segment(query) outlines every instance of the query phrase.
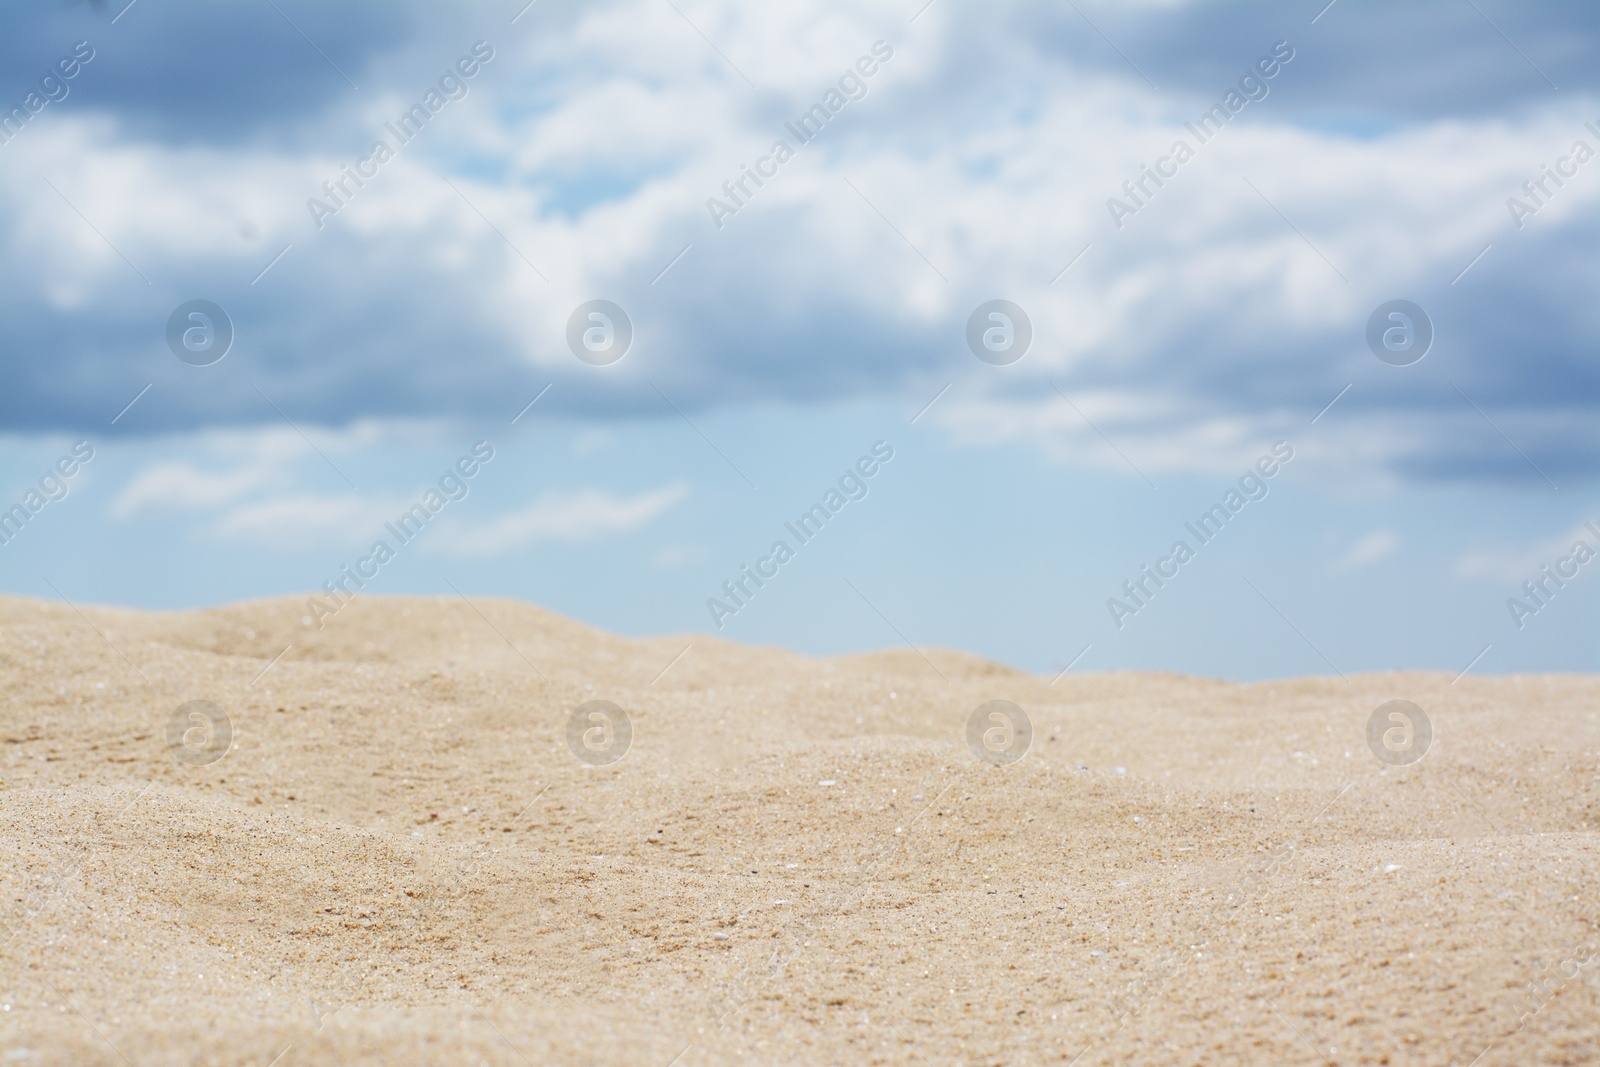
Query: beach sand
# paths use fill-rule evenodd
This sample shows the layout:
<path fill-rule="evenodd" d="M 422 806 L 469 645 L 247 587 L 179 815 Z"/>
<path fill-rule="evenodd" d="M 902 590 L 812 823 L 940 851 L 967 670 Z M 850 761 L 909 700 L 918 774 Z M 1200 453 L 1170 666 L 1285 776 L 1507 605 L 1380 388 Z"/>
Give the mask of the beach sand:
<path fill-rule="evenodd" d="M 703 637 L 620 639 L 523 603 L 481 598 L 363 598 L 312 630 L 296 598 L 163 615 L 0 597 L 0 941 L 0 1064 L 611 1064 L 650 1067 L 750 1064 L 1578 1065 L 1600 1063 L 1600 683 L 1594 676 L 1339 675 L 1244 685 L 1145 672 L 1034 677 L 958 652 L 908 648 L 822 660 Z M 1421 761 L 1391 767 L 1368 750 L 1368 716 L 1396 697 L 1425 708 L 1435 736 Z M 588 700 L 612 700 L 631 716 L 632 744 L 619 761 L 591 766 L 568 748 L 568 718 Z M 969 714 L 996 698 L 1025 708 L 1034 734 L 1023 758 L 1003 767 L 977 758 L 966 740 Z M 175 708 L 201 698 L 225 709 L 233 739 L 216 763 L 181 763 L 166 737 Z M 203 728 L 176 751 L 205 754 Z"/>

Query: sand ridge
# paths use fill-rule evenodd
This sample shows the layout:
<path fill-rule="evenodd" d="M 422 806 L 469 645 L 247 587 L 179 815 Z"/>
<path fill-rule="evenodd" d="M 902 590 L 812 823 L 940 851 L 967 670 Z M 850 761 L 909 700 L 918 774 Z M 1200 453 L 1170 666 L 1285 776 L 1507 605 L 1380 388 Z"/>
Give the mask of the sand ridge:
<path fill-rule="evenodd" d="M 1600 684 L 1591 676 L 1462 677 L 1402 672 L 1239 685 L 1159 674 L 1070 674 L 1054 683 L 953 651 L 903 649 L 822 660 L 700 636 L 622 639 L 518 602 L 473 598 L 360 598 L 317 631 L 293 597 L 169 615 L 0 597 L 0 900 L 0 1064 L 616 1063 L 621 1064 L 829 1063 L 1580 1064 L 1600 1062 L 1600 905 L 1595 888 L 1600 807 Z M 1394 697 L 1425 707 L 1437 734 L 1420 763 L 1386 767 L 1365 748 L 1368 715 Z M 967 715 L 994 698 L 1026 708 L 1035 734 L 1025 757 L 1003 768 L 978 760 L 965 743 Z M 634 740 L 620 761 L 593 767 L 573 757 L 564 728 L 575 707 L 599 698 L 628 711 Z M 234 733 L 225 757 L 205 767 L 181 764 L 166 746 L 167 719 L 195 698 L 222 706 Z"/>

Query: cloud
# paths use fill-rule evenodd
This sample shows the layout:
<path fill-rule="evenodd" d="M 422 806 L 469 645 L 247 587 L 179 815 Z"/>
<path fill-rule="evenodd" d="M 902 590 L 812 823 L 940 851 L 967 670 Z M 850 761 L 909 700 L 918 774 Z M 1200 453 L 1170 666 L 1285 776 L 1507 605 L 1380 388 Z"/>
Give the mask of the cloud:
<path fill-rule="evenodd" d="M 295 493 L 245 504 L 229 510 L 207 528 L 209 534 L 221 539 L 244 542 L 281 552 L 319 548 L 332 544 L 352 545 L 365 542 L 382 533 L 382 523 L 402 511 L 409 503 L 399 496 L 379 497 L 354 493 L 329 495 L 309 493 Z"/>
<path fill-rule="evenodd" d="M 650 567 L 659 570 L 673 570 L 705 560 L 707 553 L 702 546 L 667 545 L 652 553 L 649 558 Z"/>
<path fill-rule="evenodd" d="M 608 428 L 598 427 L 584 430 L 575 437 L 571 446 L 574 457 L 585 458 L 615 445 L 618 439 L 616 433 Z"/>
<path fill-rule="evenodd" d="M 384 442 L 429 440 L 439 436 L 439 427 L 415 422 L 383 424 L 361 422 L 342 432 L 317 431 L 315 447 L 295 429 L 280 424 L 263 428 L 221 429 L 169 438 L 164 442 L 170 449 L 207 455 L 209 463 L 204 467 L 189 459 L 166 459 L 142 466 L 107 507 L 111 517 L 125 521 L 155 511 L 211 511 L 262 490 L 287 491 L 297 485 L 302 466 L 329 462 L 324 458 Z M 251 526 L 249 520 L 242 520 L 240 531 Z"/>
<path fill-rule="evenodd" d="M 687 486 L 670 485 L 628 497 L 596 489 L 543 493 L 519 510 L 477 524 L 446 519 L 425 545 L 425 551 L 460 557 L 497 555 L 522 546 L 553 540 L 581 544 L 609 534 L 621 533 L 647 524 L 688 495 Z"/>
<path fill-rule="evenodd" d="M 1400 546 L 1399 538 L 1390 530 L 1377 530 L 1363 537 L 1353 544 L 1340 558 L 1337 565 L 1340 569 L 1349 570 L 1357 569 L 1376 562 L 1389 556 Z"/>
<path fill-rule="evenodd" d="M 1578 542 L 1585 542 L 1593 552 L 1600 548 L 1600 536 L 1580 524 L 1564 535 L 1546 539 L 1522 546 L 1473 549 L 1458 555 L 1453 574 L 1457 581 L 1480 581 L 1488 584 L 1518 586 L 1525 580 L 1538 577 L 1542 567 L 1569 553 Z"/>
<path fill-rule="evenodd" d="M 110 504 L 109 511 L 114 518 L 125 519 L 151 509 L 199 510 L 226 503 L 258 487 L 270 476 L 270 472 L 258 467 L 215 473 L 202 472 L 186 460 L 152 464 L 135 476 Z"/>
<path fill-rule="evenodd" d="M 196 528 L 200 536 L 283 553 L 368 543 L 375 537 L 385 537 L 384 525 L 406 510 L 415 500 L 400 492 L 358 492 L 322 493 L 299 488 L 288 468 L 259 463 L 216 473 L 201 471 L 188 461 L 169 461 L 147 465 L 109 506 L 112 516 L 125 520 L 146 516 L 159 509 L 209 512 L 213 515 Z M 686 485 L 673 484 L 629 496 L 594 488 L 543 493 L 521 509 L 477 521 L 447 514 L 431 524 L 422 543 L 424 552 L 460 557 L 491 556 L 542 541 L 584 542 L 644 526 L 689 495 Z M 276 491 L 245 500 L 269 485 Z"/>
<path fill-rule="evenodd" d="M 159 455 L 205 455 L 204 463 L 184 458 L 165 458 L 143 464 L 107 507 L 107 514 L 120 521 L 148 520 L 177 512 L 202 514 L 193 528 L 200 538 L 253 546 L 275 552 L 293 552 L 327 545 L 366 543 L 381 532 L 382 523 L 413 502 L 405 493 L 395 491 L 326 493 L 308 486 L 340 481 L 349 456 L 370 461 L 371 452 L 392 453 L 398 447 L 455 446 L 444 425 L 415 421 L 359 422 L 342 431 L 311 430 L 310 439 L 280 422 L 276 427 L 223 429 L 167 437 L 153 442 Z"/>
<path fill-rule="evenodd" d="M 14 354 L 0 415 L 15 430 L 99 429 L 147 383 L 153 389 L 115 428 L 130 435 L 280 420 L 335 427 L 357 419 L 509 417 L 550 381 L 545 409 L 602 419 L 671 413 L 654 386 L 686 410 L 763 401 L 818 403 L 894 393 L 920 402 L 955 381 L 946 417 L 972 431 L 1015 411 L 1070 462 L 1122 462 L 1052 391 L 1105 401 L 1105 434 L 1141 468 L 1209 467 L 1240 442 L 1283 433 L 1354 382 L 1328 421 L 1380 427 L 1358 450 L 1368 471 L 1406 479 L 1569 480 L 1600 470 L 1600 433 L 1590 416 L 1600 385 L 1588 348 L 1600 321 L 1587 257 L 1600 233 L 1600 161 L 1588 164 L 1520 231 L 1503 205 L 1600 116 L 1600 76 L 1577 60 L 1598 35 L 1593 13 L 1528 15 L 1518 26 L 1526 63 L 1468 7 L 1428 3 L 1397 12 L 1335 7 L 1308 37 L 1267 5 L 1095 6 L 1087 11 L 1129 56 L 1124 61 L 1072 11 L 1026 2 L 978 11 L 938 4 L 912 27 L 896 5 L 779 8 L 697 4 L 695 21 L 759 87 L 754 90 L 666 4 L 603 3 L 568 12 L 533 8 L 515 31 L 479 32 L 459 8 L 409 8 L 364 43 L 367 7 L 303 24 L 364 87 L 359 97 L 295 35 L 273 23 L 273 63 L 302 48 L 309 91 L 268 101 L 254 60 L 212 75 L 243 110 L 237 131 L 182 106 L 148 60 L 111 49 L 81 76 L 148 86 L 129 101 L 85 92 L 49 109 L 0 153 L 0 262 L 14 280 L 0 313 L 0 346 Z M 487 33 L 498 57 L 321 230 L 305 208 L 469 42 Z M 1242 67 L 1287 35 L 1298 51 L 1271 86 L 1118 230 L 1105 206 L 1236 81 Z M 718 229 L 704 207 L 879 38 L 895 48 L 868 88 Z M 1361 332 L 1373 306 L 1404 293 L 1435 317 L 1438 354 L 1409 369 L 1386 368 L 1365 351 Z M 237 352 L 211 369 L 183 366 L 162 350 L 165 315 L 181 301 L 202 296 L 226 307 L 238 328 Z M 563 326 L 575 305 L 602 293 L 629 309 L 637 340 L 623 363 L 597 370 L 566 353 Z M 967 313 L 1000 293 L 1024 305 L 1035 323 L 1034 349 L 1010 369 L 979 365 L 961 341 Z M 206 12 L 195 29 L 159 16 L 175 53 L 232 17 Z M 229 21 L 230 32 L 267 32 L 272 12 Z M 1550 94 L 1531 62 L 1570 88 Z"/>

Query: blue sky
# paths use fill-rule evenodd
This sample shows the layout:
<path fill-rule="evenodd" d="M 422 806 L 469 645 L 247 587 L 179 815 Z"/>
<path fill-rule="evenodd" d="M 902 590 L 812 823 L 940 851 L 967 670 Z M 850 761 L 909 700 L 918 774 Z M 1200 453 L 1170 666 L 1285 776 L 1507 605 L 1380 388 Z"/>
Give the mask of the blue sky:
<path fill-rule="evenodd" d="M 0 589 L 167 609 L 315 589 L 355 559 L 476 440 L 497 454 L 366 591 L 517 596 L 621 633 L 701 632 L 825 653 L 904 644 L 957 646 L 1038 672 L 1142 668 L 1241 678 L 1411 667 L 1492 672 L 1594 669 L 1597 582 L 1586 565 L 1520 621 L 1506 604 L 1596 526 L 1596 245 L 1600 183 L 1600 91 L 1592 58 L 1600 19 L 1589 5 L 1468 3 L 794 4 L 198 5 L 12 5 L 0 34 L 0 105 L 30 116 L 0 149 L 2 507 L 17 504 L 77 439 L 96 453 L 0 552 Z M 706 605 L 879 440 L 896 456 L 719 631 Z M 1295 456 L 1132 616 L 1112 617 L 1124 590 L 1280 440 Z M 1368 316 L 1394 298 L 1421 305 L 1435 334 L 1424 359 L 1395 367 L 1368 350 Z M 167 319 L 191 299 L 220 305 L 235 334 L 222 360 L 196 367 L 168 350 Z M 993 298 L 1024 308 L 1033 338 L 1020 361 L 992 366 L 967 349 L 967 317 Z M 621 361 L 593 366 L 568 348 L 568 318 L 593 298 L 621 305 L 635 334 Z M 842 106 L 807 144 L 786 127 L 833 92 Z M 424 130 L 403 144 L 388 126 L 436 91 Z M 1216 106 L 1229 121 L 1212 137 L 1193 127 Z M 759 165 L 765 182 L 723 191 Z"/>

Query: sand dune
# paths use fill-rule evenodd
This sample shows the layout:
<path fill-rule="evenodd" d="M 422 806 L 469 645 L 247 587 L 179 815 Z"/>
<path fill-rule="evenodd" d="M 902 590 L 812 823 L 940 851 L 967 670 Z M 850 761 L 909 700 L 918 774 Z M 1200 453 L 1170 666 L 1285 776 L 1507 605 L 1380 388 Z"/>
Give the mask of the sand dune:
<path fill-rule="evenodd" d="M 358 600 L 316 632 L 292 598 L 165 615 L 0 597 L 0 892 L 0 1064 L 677 1064 L 1207 1064 L 1575 1065 L 1600 1063 L 1600 682 L 1589 676 L 1482 678 L 1406 672 L 1238 685 L 1153 673 L 1068 675 L 1055 684 L 956 652 L 904 649 L 822 660 L 700 637 L 625 640 L 520 603 L 475 598 Z M 1393 697 L 1423 706 L 1436 733 L 1421 761 L 1391 767 L 1368 750 L 1368 716 Z M 1034 734 L 1024 757 L 1004 767 L 979 760 L 967 745 L 968 715 L 995 698 L 1026 708 Z M 568 746 L 568 718 L 589 700 L 611 700 L 630 715 L 632 744 L 616 762 L 582 762 Z M 166 740 L 175 708 L 203 698 L 227 712 L 232 741 L 216 763 L 182 763 Z"/>

